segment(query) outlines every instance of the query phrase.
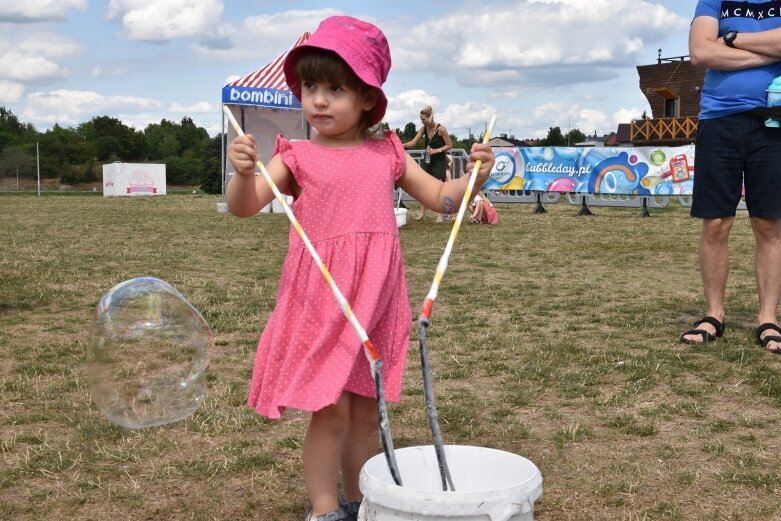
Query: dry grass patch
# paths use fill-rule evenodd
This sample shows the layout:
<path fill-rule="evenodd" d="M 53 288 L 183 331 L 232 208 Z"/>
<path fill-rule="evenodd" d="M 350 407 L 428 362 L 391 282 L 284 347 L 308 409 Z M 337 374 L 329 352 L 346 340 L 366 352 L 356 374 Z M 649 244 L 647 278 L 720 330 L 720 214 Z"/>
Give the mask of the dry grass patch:
<path fill-rule="evenodd" d="M 242 220 L 216 212 L 217 197 L 181 195 L 157 198 L 43 197 L 0 197 L 0 458 L 0 519 L 163 519 L 170 520 L 249 519 L 301 520 L 307 508 L 299 458 L 307 414 L 291 411 L 277 423 L 260 418 L 244 405 L 258 333 L 272 309 L 288 231 L 285 217 L 268 215 Z M 696 257 L 698 224 L 680 207 L 652 211 L 651 219 L 639 219 L 635 210 L 595 208 L 596 217 L 575 217 L 576 208 L 559 203 L 540 216 L 524 205 L 499 205 L 500 226 L 464 226 L 442 285 L 428 336 L 443 435 L 447 443 L 483 445 L 518 453 L 534 461 L 544 474 L 544 492 L 534 517 L 541 520 L 752 520 L 781 518 L 778 496 L 781 489 L 781 360 L 757 349 L 751 335 L 756 309 L 751 230 L 745 217 L 735 221 L 725 340 L 703 349 L 681 345 L 676 339 L 703 311 Z M 218 348 L 208 371 L 210 393 L 204 405 L 190 418 L 168 426 L 132 431 L 109 424 L 91 403 L 82 368 L 90 319 L 99 296 L 118 282 L 141 275 L 156 276 L 174 285 L 204 316 L 216 332 Z M 413 311 L 417 314 L 451 227 L 428 220 L 401 228 Z M 391 423 L 397 447 L 430 443 L 424 409 L 415 323 L 401 403 L 391 405 Z"/>

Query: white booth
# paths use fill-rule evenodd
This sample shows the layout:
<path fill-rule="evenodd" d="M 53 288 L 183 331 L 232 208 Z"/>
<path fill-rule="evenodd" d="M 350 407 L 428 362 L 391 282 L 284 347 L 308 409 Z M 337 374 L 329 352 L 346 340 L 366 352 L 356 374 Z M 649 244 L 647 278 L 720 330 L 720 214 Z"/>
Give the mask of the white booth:
<path fill-rule="evenodd" d="M 103 165 L 103 196 L 133 196 L 166 195 L 166 164 L 131 163 L 115 162 Z"/>

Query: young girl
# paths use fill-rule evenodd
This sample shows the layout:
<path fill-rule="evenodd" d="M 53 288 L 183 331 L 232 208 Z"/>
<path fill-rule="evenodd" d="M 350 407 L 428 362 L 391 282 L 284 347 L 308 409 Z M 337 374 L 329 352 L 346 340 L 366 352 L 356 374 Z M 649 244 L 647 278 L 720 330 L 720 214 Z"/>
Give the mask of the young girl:
<path fill-rule="evenodd" d="M 485 194 L 479 192 L 474 195 L 473 202 L 469 204 L 468 208 L 471 213 L 470 220 L 473 224 L 497 224 L 498 220 L 498 215 L 494 206 Z"/>
<path fill-rule="evenodd" d="M 383 359 L 383 376 L 387 401 L 398 401 L 412 317 L 408 299 L 392 194 L 395 183 L 429 207 L 452 212 L 467 187 L 468 177 L 444 184 L 427 175 L 405 152 L 395 133 L 387 132 L 379 138 L 367 137 L 367 130 L 383 118 L 388 102 L 381 88 L 392 64 L 385 35 L 373 25 L 344 15 L 325 19 L 307 42 L 289 52 L 284 65 L 285 80 L 302 103 L 303 114 L 315 131 L 310 141 L 290 141 L 278 136 L 274 156 L 266 167 L 281 191 L 294 196 L 293 211 Z M 359 470 L 379 447 L 375 387 L 359 338 L 342 314 L 329 287 L 295 231 L 291 227 L 287 256 L 283 265 L 276 305 L 260 338 L 247 404 L 269 418 L 279 419 L 286 406 L 312 412 L 303 447 L 304 478 L 312 509 L 306 520 L 333 521 L 355 519 L 362 496 L 358 486 Z M 227 187 L 229 211 L 238 216 L 253 216 L 274 197 L 262 177 L 255 177 L 256 141 L 251 135 L 235 138 L 227 151 L 236 173 Z M 476 185 L 481 186 L 494 164 L 490 146 L 474 145 L 469 162 L 482 161 Z M 340 500 L 337 492 L 340 470 L 345 498 Z"/>

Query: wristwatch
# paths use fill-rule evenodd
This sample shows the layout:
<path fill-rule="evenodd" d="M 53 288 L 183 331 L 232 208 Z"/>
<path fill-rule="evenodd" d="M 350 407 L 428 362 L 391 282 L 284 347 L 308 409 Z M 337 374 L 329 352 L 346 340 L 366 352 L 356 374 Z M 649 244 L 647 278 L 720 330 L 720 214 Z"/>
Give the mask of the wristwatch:
<path fill-rule="evenodd" d="M 730 30 L 725 33 L 723 37 L 724 42 L 728 47 L 735 48 L 734 41 L 738 35 L 738 31 L 732 30 Z"/>

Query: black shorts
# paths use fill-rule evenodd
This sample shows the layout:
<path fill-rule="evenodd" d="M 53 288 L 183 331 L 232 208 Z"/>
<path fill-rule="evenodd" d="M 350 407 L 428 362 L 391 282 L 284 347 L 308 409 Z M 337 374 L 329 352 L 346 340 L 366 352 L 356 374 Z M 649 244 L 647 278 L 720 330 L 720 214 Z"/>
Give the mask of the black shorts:
<path fill-rule="evenodd" d="M 746 205 L 750 216 L 771 219 L 781 218 L 781 128 L 765 127 L 765 118 L 745 112 L 733 115 L 699 121 L 696 138 L 695 157 L 695 170 L 691 216 L 709 219 L 735 216 L 737 206 L 741 198 L 741 190 L 745 187 Z"/>

